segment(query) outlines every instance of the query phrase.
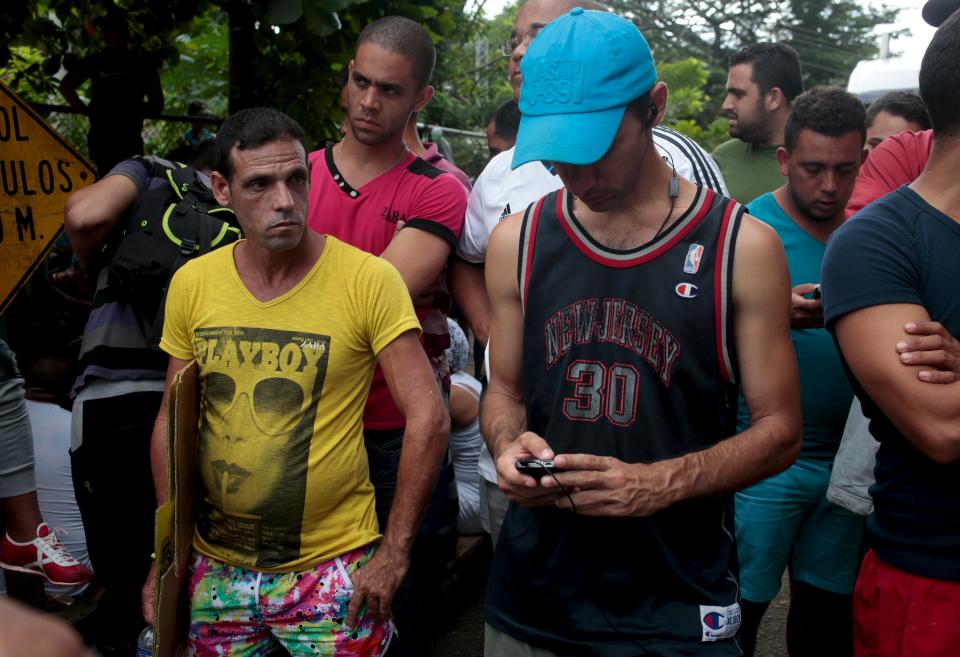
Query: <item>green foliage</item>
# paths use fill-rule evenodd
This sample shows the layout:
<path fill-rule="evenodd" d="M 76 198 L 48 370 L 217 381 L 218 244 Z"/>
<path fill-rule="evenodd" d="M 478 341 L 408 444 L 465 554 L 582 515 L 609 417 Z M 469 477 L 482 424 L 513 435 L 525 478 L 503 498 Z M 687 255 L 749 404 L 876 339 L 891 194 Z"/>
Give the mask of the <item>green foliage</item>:
<path fill-rule="evenodd" d="M 104 15 L 110 6 L 127 11 L 134 52 L 147 53 L 162 71 L 167 112 L 182 113 L 193 98 L 205 99 L 217 115 L 255 105 L 278 107 L 300 121 L 314 145 L 337 136 L 342 114 L 339 103 L 340 77 L 352 55 L 359 32 L 371 21 L 389 14 L 407 16 L 425 27 L 440 50 L 470 41 L 474 31 L 486 25 L 481 16 L 465 14 L 462 0 L 217 0 L 170 0 L 160 3 L 142 0 L 22 0 L 5 4 L 0 14 L 0 76 L 32 102 L 61 102 L 56 86 L 61 66 L 104 47 L 92 18 Z M 443 114 L 443 92 L 438 97 L 438 114 L 464 117 L 455 100 L 445 105 L 450 111 Z M 445 81 L 459 74 L 440 71 L 437 77 L 441 90 L 458 86 Z"/>
<path fill-rule="evenodd" d="M 705 61 L 708 70 L 707 93 L 719 100 L 725 82 L 729 55 L 742 46 L 761 41 L 782 41 L 794 47 L 799 53 L 808 87 L 820 84 L 844 84 L 856 61 L 874 56 L 878 50 L 870 31 L 878 25 L 895 22 L 898 10 L 867 4 L 856 0 L 735 0 L 719 3 L 708 0 L 610 0 L 614 10 L 632 18 L 642 29 L 659 61 L 678 61 L 689 56 Z M 713 117 L 719 112 L 719 102 L 715 102 Z"/>
<path fill-rule="evenodd" d="M 313 145 L 321 145 L 325 139 L 337 139 L 343 115 L 340 106 L 341 76 L 352 56 L 356 39 L 367 24 L 385 15 L 401 15 L 416 21 L 425 27 L 440 48 L 447 40 L 463 34 L 464 25 L 471 25 L 471 17 L 464 14 L 461 0 L 431 0 L 420 2 L 409 0 L 383 0 L 366 2 L 353 0 L 275 0 L 261 4 L 248 4 L 240 0 L 227 0 L 227 9 L 230 21 L 230 111 L 255 105 L 269 105 L 284 111 L 300 122 Z"/>
<path fill-rule="evenodd" d="M 490 113 L 513 94 L 499 45 L 508 40 L 519 2 L 509 6 L 495 19 L 484 18 L 481 7 L 455 0 L 176 0 L 161 4 L 147 0 L 23 0 L 4 4 L 0 12 L 0 77 L 30 101 L 61 102 L 56 83 L 64 64 L 104 47 L 92 20 L 114 5 L 128 11 L 133 50 L 150 54 L 161 69 L 167 112 L 182 114 L 192 99 L 204 99 L 216 115 L 259 104 L 277 107 L 302 122 L 312 146 L 337 137 L 343 115 L 339 105 L 340 83 L 360 31 L 373 20 L 389 14 L 407 16 L 426 27 L 438 48 L 438 64 L 432 81 L 437 93 L 420 117 L 424 123 L 481 132 Z M 747 43 L 770 39 L 789 43 L 800 52 L 807 84 L 843 83 L 856 61 L 876 52 L 870 32 L 876 24 L 894 22 L 897 11 L 865 5 L 857 0 L 730 0 L 719 5 L 708 0 L 611 0 L 614 8 L 641 25 L 654 50 L 662 77 L 672 89 L 666 122 L 710 148 L 726 138 L 726 122 L 718 117 L 729 53 Z M 459 165 L 475 174 L 487 159 L 484 139 L 451 136 Z"/>
<path fill-rule="evenodd" d="M 48 76 L 44 75 L 43 71 L 46 58 L 41 50 L 31 46 L 13 46 L 8 49 L 9 57 L 5 65 L 0 66 L 0 78 L 19 96 L 39 102 L 53 102 L 58 99 L 53 97 L 55 90 Z"/>
<path fill-rule="evenodd" d="M 436 91 L 435 97 L 424 113 L 424 118 L 430 122 L 468 130 L 483 130 L 490 113 L 514 94 L 507 76 L 507 61 L 500 51 L 500 45 L 507 41 L 512 30 L 517 8 L 515 4 L 508 7 L 496 18 L 489 21 L 476 13 L 460 26 L 459 34 L 441 44 L 438 50 L 438 62 L 433 81 Z"/>
<path fill-rule="evenodd" d="M 703 60 L 711 71 L 715 69 L 726 71 L 726 56 L 744 43 L 759 41 L 781 4 L 778 0 L 730 0 L 721 3 L 710 0 L 610 0 L 611 7 L 620 14 L 630 17 L 640 27 L 651 46 L 658 61 L 678 61 L 689 56 Z"/>
<path fill-rule="evenodd" d="M 518 6 L 514 4 L 506 8 L 494 19 L 483 18 L 480 6 L 460 24 L 456 32 L 438 45 L 438 60 L 432 83 L 436 91 L 434 98 L 419 118 L 426 123 L 465 130 L 483 132 L 489 116 L 499 105 L 513 97 L 513 92 L 507 76 L 507 60 L 500 51 L 500 45 L 508 41 Z M 489 158 L 485 137 L 450 137 L 457 165 L 469 174 L 477 175 Z"/>
<path fill-rule="evenodd" d="M 101 30 L 95 24 L 95 19 L 105 15 L 109 9 L 119 8 L 126 12 L 129 32 L 128 50 L 143 57 L 159 70 L 164 63 L 175 64 L 179 55 L 172 42 L 182 26 L 188 23 L 194 14 L 209 6 L 205 1 L 170 0 L 162 5 L 143 1 L 114 3 L 109 0 L 20 0 L 5 4 L 0 22 L 0 78 L 28 102 L 55 104 L 65 103 L 58 89 L 59 80 L 79 59 L 105 48 Z M 83 151 L 89 123 L 83 114 L 54 113 L 46 118 L 65 138 Z M 82 100 L 87 100 L 88 84 L 77 90 Z"/>
<path fill-rule="evenodd" d="M 0 7 L 0 62 L 7 62 L 10 58 L 10 52 L 14 39 L 20 33 L 31 14 L 31 8 L 28 2 L 5 2 Z"/>
<path fill-rule="evenodd" d="M 0 62 L 3 66 L 3 81 L 23 92 L 27 100 L 38 102 L 52 102 L 60 99 L 55 95 L 58 71 L 76 59 L 105 48 L 100 33 L 94 25 L 94 18 L 105 15 L 109 8 L 117 8 L 126 12 L 130 34 L 130 48 L 132 52 L 146 54 L 159 68 L 164 62 L 175 63 L 179 54 L 172 40 L 192 17 L 210 6 L 205 0 L 168 0 L 163 3 L 134 0 L 112 2 L 108 0 L 21 0 L 7 3 L 0 16 Z M 31 53 L 29 65 L 21 66 L 25 47 Z M 43 64 L 35 65 L 37 56 L 43 57 Z"/>
<path fill-rule="evenodd" d="M 862 4 L 851 0 L 791 0 L 789 13 L 778 25 L 784 40 L 799 52 L 805 75 L 805 82 L 808 88 L 820 84 L 837 84 L 845 86 L 850 73 L 858 61 L 875 56 L 877 52 L 876 44 L 866 36 L 878 24 L 895 22 L 897 10 L 882 7 L 876 10 L 864 8 Z"/>
<path fill-rule="evenodd" d="M 698 59 L 689 57 L 679 61 L 662 63 L 657 66 L 660 79 L 667 83 L 669 91 L 669 99 L 663 123 L 694 139 L 705 149 L 709 151 L 727 139 L 727 122 L 722 119 L 714 119 L 716 102 L 706 93 L 706 85 L 709 75 L 706 63 Z"/>
<path fill-rule="evenodd" d="M 166 99 L 165 113 L 185 114 L 191 100 L 202 100 L 207 103 L 211 112 L 217 116 L 226 116 L 229 95 L 228 80 L 224 73 L 229 60 L 228 43 L 228 16 L 221 10 L 214 8 L 194 19 L 174 40 L 178 53 L 176 65 L 167 67 L 160 76 Z"/>
<path fill-rule="evenodd" d="M 667 83 L 669 90 L 669 101 L 665 119 L 671 124 L 683 117 L 694 118 L 701 114 L 705 105 L 709 100 L 703 89 L 708 77 L 708 72 L 705 64 L 700 60 L 691 57 L 679 61 L 660 64 L 658 68 L 660 79 Z"/>

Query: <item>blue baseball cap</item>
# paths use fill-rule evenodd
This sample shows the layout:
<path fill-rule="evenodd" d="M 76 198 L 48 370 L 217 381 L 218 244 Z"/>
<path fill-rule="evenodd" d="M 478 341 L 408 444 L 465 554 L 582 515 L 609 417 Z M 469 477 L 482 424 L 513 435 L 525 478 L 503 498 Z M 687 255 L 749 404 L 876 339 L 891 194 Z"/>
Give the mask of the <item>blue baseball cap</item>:
<path fill-rule="evenodd" d="M 512 165 L 516 168 L 530 161 L 549 161 L 573 164 L 590 164 L 602 158 L 609 149 L 618 130 L 627 104 L 651 89 L 658 79 L 652 55 L 646 40 L 633 23 L 612 13 L 586 10 L 578 7 L 548 24 L 530 44 L 521 62 L 522 84 L 519 107 L 521 118 Z"/>

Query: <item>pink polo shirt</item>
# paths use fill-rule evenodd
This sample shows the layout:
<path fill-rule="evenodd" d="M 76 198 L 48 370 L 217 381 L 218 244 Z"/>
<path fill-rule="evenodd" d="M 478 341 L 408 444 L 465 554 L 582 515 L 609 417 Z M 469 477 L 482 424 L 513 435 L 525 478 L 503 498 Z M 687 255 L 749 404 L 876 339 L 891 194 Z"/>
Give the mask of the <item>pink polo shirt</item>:
<path fill-rule="evenodd" d="M 335 164 L 332 147 L 310 153 L 311 171 L 308 225 L 318 232 L 331 235 L 360 249 L 378 256 L 385 250 L 396 232 L 398 221 L 405 222 L 404 229 L 417 229 L 429 232 L 445 240 L 455 249 L 462 229 L 467 197 L 465 187 L 454 177 L 410 153 L 389 170 L 358 189 L 351 187 L 342 177 Z M 449 389 L 449 372 L 442 354 L 449 344 L 446 322 L 450 301 L 445 272 L 430 307 L 416 307 L 423 329 L 423 346 L 442 384 Z M 365 428 L 378 430 L 402 428 L 406 422 L 393 401 L 379 367 L 375 374 L 364 417 Z"/>

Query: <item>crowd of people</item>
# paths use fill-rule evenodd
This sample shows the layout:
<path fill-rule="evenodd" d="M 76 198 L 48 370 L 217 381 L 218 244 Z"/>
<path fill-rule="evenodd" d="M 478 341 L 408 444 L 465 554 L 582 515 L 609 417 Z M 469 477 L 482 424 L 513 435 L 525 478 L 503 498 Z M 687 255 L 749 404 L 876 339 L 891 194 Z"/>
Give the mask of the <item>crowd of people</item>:
<path fill-rule="evenodd" d="M 760 622 L 786 577 L 791 592 L 786 641 L 790 656 L 946 657 L 960 644 L 960 381 L 960 260 L 960 198 L 955 184 L 960 142 L 960 0 L 927 0 L 923 17 L 937 27 L 920 70 L 919 95 L 894 91 L 868 106 L 839 87 L 804 88 L 800 57 L 784 43 L 749 44 L 731 56 L 723 105 L 732 138 L 711 153 L 662 123 L 670 98 L 640 27 L 591 0 L 526 0 L 505 50 L 515 98 L 492 111 L 487 127 L 491 161 L 473 181 L 416 132 L 416 115 L 430 103 L 436 52 L 427 30 L 409 19 L 389 15 L 364 27 L 346 72 L 342 138 L 312 153 L 297 121 L 270 107 L 240 110 L 207 136 L 197 125 L 197 159 L 190 168 L 152 155 L 128 158 L 67 201 L 64 217 L 79 286 L 92 299 L 71 391 L 72 414 L 51 403 L 67 362 L 63 353 L 0 347 L 0 503 L 4 522 L 0 568 L 37 575 L 77 596 L 92 579 L 102 591 L 87 638 L 103 656 L 132 655 L 144 624 L 158 622 L 154 510 L 169 499 L 168 445 L 171 387 L 178 372 L 195 360 L 200 383 L 195 528 L 185 593 L 190 617 L 184 642 L 190 655 L 427 655 L 442 603 L 442 582 L 460 533 L 489 534 L 493 551 L 486 594 L 483 653 L 489 657 L 755 655 Z M 82 655 L 88 648 L 64 625 L 0 599 L 0 655 Z M 467 332 L 485 358 L 471 377 Z M 65 509 L 75 509 L 71 541 L 59 539 Z"/>

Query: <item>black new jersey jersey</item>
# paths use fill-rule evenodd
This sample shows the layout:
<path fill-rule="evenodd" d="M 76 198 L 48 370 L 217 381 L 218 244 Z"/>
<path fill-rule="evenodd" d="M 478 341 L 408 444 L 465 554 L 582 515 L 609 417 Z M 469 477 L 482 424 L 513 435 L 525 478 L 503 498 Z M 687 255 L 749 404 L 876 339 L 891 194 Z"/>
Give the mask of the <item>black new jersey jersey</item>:
<path fill-rule="evenodd" d="M 564 189 L 546 196 L 525 213 L 517 274 L 523 307 L 523 388 L 529 429 L 543 436 L 556 453 L 587 453 L 612 456 L 629 463 L 650 463 L 707 448 L 735 433 L 737 372 L 730 313 L 734 247 L 743 211 L 740 205 L 700 187 L 693 204 L 661 236 L 633 251 L 614 251 L 594 241 L 572 213 L 572 198 Z M 612 656 L 639 655 L 645 650 L 661 655 L 737 655 L 740 649 L 730 640 L 739 623 L 737 570 L 733 528 L 732 496 L 683 501 L 647 518 L 596 518 L 552 508 L 534 509 L 511 505 L 498 544 L 488 594 L 488 622 L 512 636 L 565 653 Z"/>

